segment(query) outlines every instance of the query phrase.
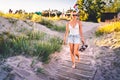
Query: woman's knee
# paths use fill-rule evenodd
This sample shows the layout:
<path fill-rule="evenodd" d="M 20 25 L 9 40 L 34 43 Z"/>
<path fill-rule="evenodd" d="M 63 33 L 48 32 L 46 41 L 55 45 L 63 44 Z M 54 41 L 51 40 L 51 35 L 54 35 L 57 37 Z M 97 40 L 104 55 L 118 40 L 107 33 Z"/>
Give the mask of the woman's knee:
<path fill-rule="evenodd" d="M 78 50 L 74 50 L 73 54 L 74 52 L 74 54 L 78 54 Z"/>
<path fill-rule="evenodd" d="M 71 51 L 71 55 L 74 56 L 75 54 L 74 55 L 74 51 L 75 50 Z"/>

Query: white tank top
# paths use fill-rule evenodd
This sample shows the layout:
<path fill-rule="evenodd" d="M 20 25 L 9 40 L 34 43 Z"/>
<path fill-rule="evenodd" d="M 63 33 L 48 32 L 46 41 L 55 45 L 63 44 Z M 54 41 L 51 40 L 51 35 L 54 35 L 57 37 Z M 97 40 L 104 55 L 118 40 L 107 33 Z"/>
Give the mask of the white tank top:
<path fill-rule="evenodd" d="M 73 35 L 79 35 L 79 24 L 77 22 L 74 28 L 69 24 L 69 27 L 70 33 L 68 34 Z"/>

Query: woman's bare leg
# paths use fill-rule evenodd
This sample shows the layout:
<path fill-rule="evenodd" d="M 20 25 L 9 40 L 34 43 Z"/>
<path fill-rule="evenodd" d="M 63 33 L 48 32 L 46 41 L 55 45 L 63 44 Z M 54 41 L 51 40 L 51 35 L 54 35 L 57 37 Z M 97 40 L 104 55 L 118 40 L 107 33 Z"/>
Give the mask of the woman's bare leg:
<path fill-rule="evenodd" d="M 73 63 L 72 68 L 75 68 L 75 61 L 74 48 L 74 44 L 70 43 L 69 42 L 70 50 L 71 57 L 72 63 Z"/>
<path fill-rule="evenodd" d="M 80 60 L 80 56 L 78 52 L 79 44 L 74 44 L 74 54 L 77 56 L 78 60 L 79 62 Z"/>

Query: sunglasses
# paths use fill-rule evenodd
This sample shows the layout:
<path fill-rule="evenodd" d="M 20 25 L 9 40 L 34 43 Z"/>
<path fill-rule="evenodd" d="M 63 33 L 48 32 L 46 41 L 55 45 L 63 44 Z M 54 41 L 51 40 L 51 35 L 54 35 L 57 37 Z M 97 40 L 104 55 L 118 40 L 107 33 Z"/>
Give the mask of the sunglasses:
<path fill-rule="evenodd" d="M 77 14 L 73 14 L 73 16 L 79 16 Z"/>

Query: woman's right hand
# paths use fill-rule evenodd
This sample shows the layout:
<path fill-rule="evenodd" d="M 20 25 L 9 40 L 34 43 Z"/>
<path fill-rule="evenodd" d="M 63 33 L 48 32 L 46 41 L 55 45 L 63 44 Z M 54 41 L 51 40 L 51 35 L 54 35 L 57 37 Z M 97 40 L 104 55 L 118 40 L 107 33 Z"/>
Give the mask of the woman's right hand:
<path fill-rule="evenodd" d="M 82 42 L 83 46 L 85 43 L 83 39 Z"/>

